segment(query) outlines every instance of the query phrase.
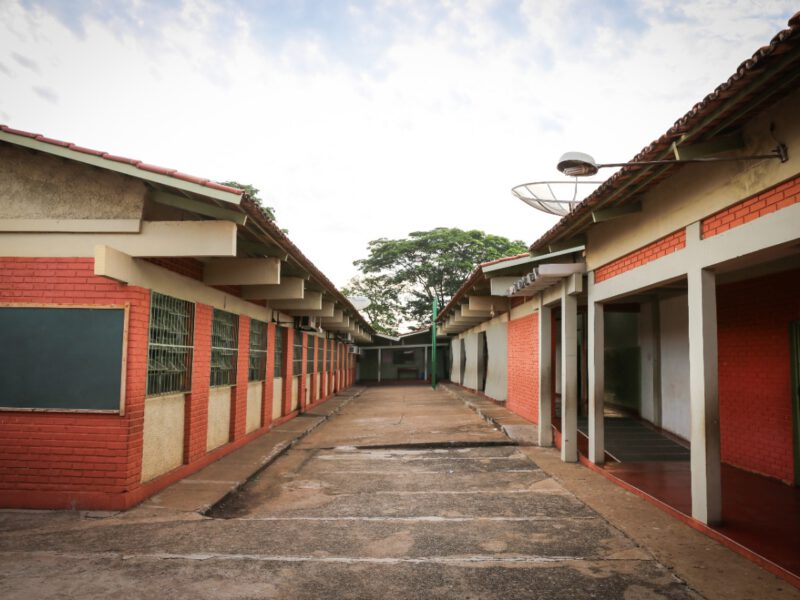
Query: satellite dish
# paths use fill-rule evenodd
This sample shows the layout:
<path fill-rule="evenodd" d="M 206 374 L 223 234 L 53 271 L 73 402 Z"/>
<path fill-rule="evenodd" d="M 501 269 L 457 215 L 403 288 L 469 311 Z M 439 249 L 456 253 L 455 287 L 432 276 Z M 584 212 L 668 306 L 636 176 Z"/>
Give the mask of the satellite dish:
<path fill-rule="evenodd" d="M 601 185 L 601 181 L 589 181 L 575 179 L 571 181 L 543 181 L 521 184 L 512 189 L 513 195 L 532 207 L 543 212 L 557 216 L 564 216 L 568 214 L 583 200 Z"/>
<path fill-rule="evenodd" d="M 353 306 L 358 310 L 362 310 L 366 308 L 371 304 L 371 300 L 365 296 L 351 296 L 347 298 Z"/>

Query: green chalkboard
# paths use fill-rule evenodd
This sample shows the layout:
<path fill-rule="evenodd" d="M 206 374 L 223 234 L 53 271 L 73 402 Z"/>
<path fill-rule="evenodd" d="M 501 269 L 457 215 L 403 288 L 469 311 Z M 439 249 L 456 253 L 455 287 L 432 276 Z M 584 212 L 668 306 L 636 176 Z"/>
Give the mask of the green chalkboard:
<path fill-rule="evenodd" d="M 40 307 L 0 306 L 0 408 L 70 410 L 120 411 L 122 403 L 122 386 L 126 312 L 124 308 Z"/>

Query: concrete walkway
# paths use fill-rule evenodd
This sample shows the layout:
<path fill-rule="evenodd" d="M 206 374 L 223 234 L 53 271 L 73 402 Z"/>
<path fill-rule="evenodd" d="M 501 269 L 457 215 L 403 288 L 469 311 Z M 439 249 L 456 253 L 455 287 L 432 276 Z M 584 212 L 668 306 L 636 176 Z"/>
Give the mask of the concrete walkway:
<path fill-rule="evenodd" d="M 526 424 L 498 407 L 470 397 L 470 407 L 456 394 L 419 387 L 370 388 L 357 397 L 337 399 L 339 413 L 313 428 L 296 426 L 298 432 L 277 443 L 295 443 L 280 455 L 266 446 L 259 451 L 244 448 L 229 456 L 230 472 L 216 463 L 197 475 L 194 483 L 178 484 L 133 511 L 96 520 L 76 513 L 0 512 L 0 588 L 3 598 L 80 598 L 113 596 L 131 598 L 643 598 L 791 598 L 797 591 L 682 525 L 662 522 L 657 510 L 585 468 L 560 463 L 554 450 L 519 445 L 486 419 L 512 427 L 524 438 Z M 212 499 L 210 489 L 239 489 L 219 505 Z M 243 486 L 247 465 L 259 474 Z M 191 499 L 194 490 L 204 490 L 202 499 Z"/>

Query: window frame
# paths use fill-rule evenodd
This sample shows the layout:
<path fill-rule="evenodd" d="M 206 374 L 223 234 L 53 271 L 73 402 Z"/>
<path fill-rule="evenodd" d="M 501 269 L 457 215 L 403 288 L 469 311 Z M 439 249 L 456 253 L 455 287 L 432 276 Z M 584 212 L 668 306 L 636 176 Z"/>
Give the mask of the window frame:
<path fill-rule="evenodd" d="M 148 329 L 148 355 L 145 393 L 147 397 L 163 396 L 172 394 L 187 393 L 191 391 L 194 347 L 194 336 L 196 308 L 194 303 L 151 290 Z M 155 385 L 159 372 L 168 372 L 166 384 Z M 168 366 L 168 369 L 153 369 L 154 363 Z M 180 352 L 169 352 L 178 348 Z M 182 361 L 182 368 L 177 368 Z"/>
<path fill-rule="evenodd" d="M 239 326 L 239 315 L 219 309 L 213 308 L 211 331 L 210 387 L 223 387 L 236 385 L 237 379 Z M 228 369 L 223 369 L 224 365 Z"/>

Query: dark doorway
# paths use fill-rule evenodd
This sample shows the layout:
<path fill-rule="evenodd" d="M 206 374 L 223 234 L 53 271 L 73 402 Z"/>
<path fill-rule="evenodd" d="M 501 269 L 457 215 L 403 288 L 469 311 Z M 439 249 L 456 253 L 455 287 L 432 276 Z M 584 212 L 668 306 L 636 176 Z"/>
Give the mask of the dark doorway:
<path fill-rule="evenodd" d="M 485 389 L 488 367 L 488 350 L 487 337 L 485 332 L 479 332 L 478 337 L 477 375 L 477 381 L 478 391 L 484 391 Z"/>
<path fill-rule="evenodd" d="M 464 339 L 461 339 L 460 344 L 460 363 L 459 384 L 463 386 L 465 373 L 466 363 L 466 354 L 465 343 Z"/>
<path fill-rule="evenodd" d="M 794 460 L 794 482 L 795 486 L 800 486 L 800 321 L 796 321 L 790 324 L 791 361 L 792 383 L 792 399 Z"/>

